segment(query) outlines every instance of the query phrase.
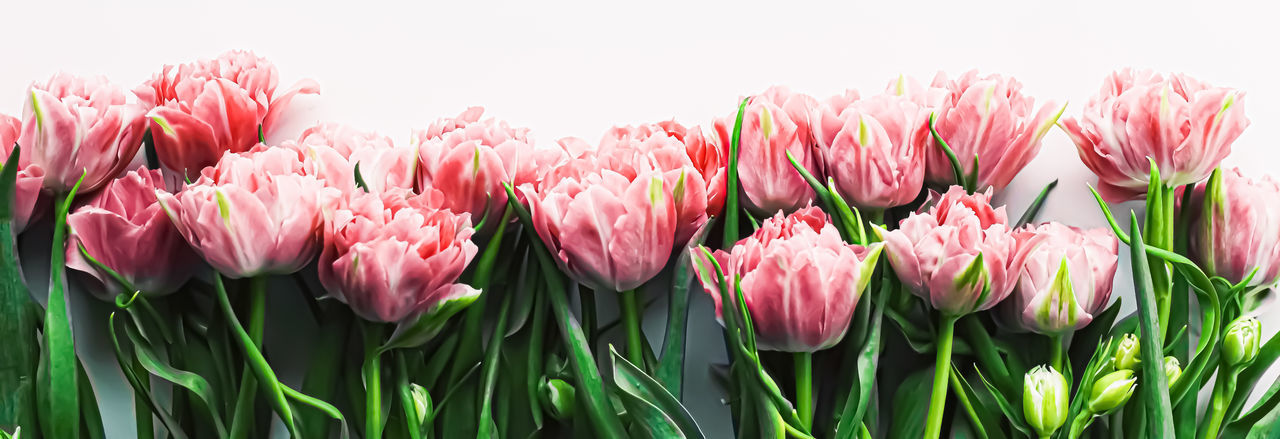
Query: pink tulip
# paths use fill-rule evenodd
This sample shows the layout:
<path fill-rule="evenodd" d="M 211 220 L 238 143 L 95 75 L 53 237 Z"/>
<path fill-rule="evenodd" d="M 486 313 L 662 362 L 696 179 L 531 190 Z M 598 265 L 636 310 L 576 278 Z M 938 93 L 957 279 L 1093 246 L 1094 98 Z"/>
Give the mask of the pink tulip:
<path fill-rule="evenodd" d="M 1151 159 L 1158 166 L 1162 182 L 1169 187 L 1191 184 L 1207 178 L 1229 152 L 1231 145 L 1250 122 L 1244 115 L 1243 93 L 1230 88 L 1214 87 L 1181 74 L 1172 74 L 1167 77 L 1148 71 L 1123 70 L 1111 73 L 1098 94 L 1089 100 L 1080 119 L 1068 118 L 1063 120 L 1062 127 L 1072 139 L 1082 160 L 1099 178 L 1099 192 L 1107 201 L 1118 202 L 1143 198 L 1148 189 Z"/>
<path fill-rule="evenodd" d="M 932 307 L 945 315 L 958 316 L 988 309 L 1007 297 L 1016 285 L 1018 273 L 1029 253 L 1041 238 L 1029 233 L 1011 230 L 1003 207 L 993 209 L 989 203 L 991 191 L 969 195 L 960 187 L 954 186 L 926 213 L 914 213 L 900 223 L 900 229 L 887 231 L 876 225 L 875 229 L 884 242 L 889 259 L 898 277 L 913 293 L 929 302 Z"/>
<path fill-rule="evenodd" d="M 42 196 L 41 191 L 45 173 L 42 168 L 30 162 L 29 158 L 31 154 L 27 148 L 23 148 L 18 157 L 15 187 L 15 197 L 13 201 L 14 225 L 14 233 L 19 234 L 33 221 L 45 210 L 37 208 Z M 7 161 L 20 135 L 22 128 L 22 120 L 9 116 L 0 114 L 0 154 L 0 163 L 8 167 Z"/>
<path fill-rule="evenodd" d="M 157 191 L 162 206 L 187 241 L 207 262 L 224 275 L 239 278 L 268 274 L 286 274 L 296 272 L 312 260 L 318 252 L 323 220 L 321 211 L 337 194 L 336 190 L 324 187 L 323 181 L 308 173 L 302 154 L 296 149 L 259 146 L 245 153 L 226 153 L 216 165 L 205 170 L 199 180 L 179 193 L 172 195 Z"/>
<path fill-rule="evenodd" d="M 743 299 L 751 316 L 759 348 L 786 352 L 814 352 L 834 346 L 841 340 L 848 328 L 854 310 L 871 276 L 882 247 L 878 243 L 868 247 L 844 243 L 835 227 L 828 222 L 825 214 L 817 207 L 808 207 L 786 216 L 778 212 L 750 236 L 736 243 L 730 251 L 717 250 L 714 256 L 724 273 L 727 286 L 739 276 Z M 716 304 L 717 317 L 723 319 L 719 282 L 715 269 L 699 248 L 691 248 L 695 271 L 704 289 Z"/>
<path fill-rule="evenodd" d="M 1038 246 L 1030 252 L 1021 270 L 1015 292 L 1001 307 L 1015 326 L 1038 333 L 1051 335 L 1081 329 L 1108 305 L 1118 260 L 1118 240 L 1109 229 L 1103 228 L 1085 230 L 1052 222 L 1033 226 L 1028 225 L 1026 230 L 1042 237 Z"/>
<path fill-rule="evenodd" d="M 883 209 L 907 204 L 918 196 L 923 185 L 925 166 L 924 157 L 929 135 L 927 124 L 928 111 L 906 97 L 894 95 L 880 95 L 851 102 L 838 96 L 830 99 L 817 107 L 812 118 L 814 135 L 826 175 L 834 179 L 838 190 L 851 204 L 864 209 Z"/>
<path fill-rule="evenodd" d="M 67 267 L 85 273 L 97 286 L 89 290 L 102 300 L 111 300 L 117 295 L 131 292 L 122 290 L 118 282 L 92 264 L 81 254 L 80 246 L 101 264 L 115 271 L 142 293 L 153 296 L 164 295 L 174 292 L 192 276 L 201 262 L 167 216 L 157 199 L 156 192 L 166 193 L 164 178 L 160 171 L 141 168 L 109 183 L 101 191 L 67 217 L 67 222 L 71 230 L 66 251 Z"/>
<path fill-rule="evenodd" d="M 65 74 L 58 74 L 45 83 L 31 85 L 25 108 L 22 132 L 18 141 L 26 155 L 29 150 L 30 161 L 44 171 L 44 188 L 55 193 L 67 193 L 84 175 L 84 180 L 79 189 L 79 194 L 87 194 L 97 190 L 126 169 L 138 151 L 145 128 L 142 106 L 126 103 L 123 90 L 110 83 L 103 77 L 81 78 Z"/>
<path fill-rule="evenodd" d="M 444 207 L 459 212 L 467 212 L 477 219 L 486 218 L 486 224 L 496 225 L 506 207 L 507 195 L 502 185 L 506 181 L 516 186 L 537 183 L 549 168 L 563 157 L 561 152 L 554 149 L 535 148 L 525 129 L 512 128 L 506 123 L 492 119 L 482 120 L 483 107 L 472 107 L 455 118 L 439 120 L 426 129 L 416 132 L 414 137 L 419 156 L 418 184 L 421 189 L 433 188 L 441 191 L 445 196 Z"/>
<path fill-rule="evenodd" d="M 359 130 L 348 125 L 335 123 L 320 123 L 305 130 L 296 142 L 302 145 L 320 145 L 327 146 L 337 151 L 344 157 L 349 157 L 357 150 L 367 148 L 394 148 L 394 141 L 389 137 L 375 132 Z"/>
<path fill-rule="evenodd" d="M 380 193 L 348 192 L 325 227 L 324 249 L 321 254 L 318 271 L 322 283 L 333 296 L 349 305 L 356 314 L 367 320 L 381 322 L 399 322 L 429 311 L 436 305 L 466 296 L 478 295 L 480 291 L 455 282 L 478 251 L 471 239 L 473 230 L 468 213 L 455 214 L 440 207 L 445 197 L 435 189 L 418 196 L 404 188 L 392 188 Z"/>
<path fill-rule="evenodd" d="M 329 186 L 345 193 L 359 190 L 355 178 L 355 167 L 359 165 L 361 177 L 370 192 L 380 192 L 393 188 L 413 189 L 417 179 L 418 153 L 417 148 L 406 146 L 396 146 L 390 138 L 376 133 L 359 131 L 343 125 L 333 124 L 320 124 L 305 131 L 297 142 L 287 141 L 280 146 L 302 150 L 313 169 L 314 174 Z"/>
<path fill-rule="evenodd" d="M 1205 206 L 1191 228 L 1191 255 L 1209 274 L 1223 277 L 1233 283 L 1241 282 L 1256 269 L 1256 273 L 1250 282 L 1250 286 L 1271 286 L 1280 281 L 1280 216 L 1280 185 L 1268 175 L 1258 179 L 1244 176 L 1238 169 L 1222 170 L 1220 192 L 1212 195 L 1209 206 L 1204 205 L 1205 189 L 1203 183 L 1194 194 L 1192 208 L 1199 210 L 1199 206 Z"/>
<path fill-rule="evenodd" d="M 909 96 L 922 106 L 933 107 L 936 114 L 936 130 L 956 155 L 965 174 L 972 172 L 976 155 L 978 163 L 976 188 L 1002 190 L 1038 153 L 1042 140 L 1066 107 L 1049 102 L 1035 110 L 1033 98 L 1022 93 L 1020 84 L 1016 79 L 995 74 L 979 77 L 977 70 L 968 72 L 951 81 L 941 71 L 927 89 L 910 86 L 903 78 L 889 88 L 895 92 Z M 925 150 L 928 158 L 925 181 L 930 184 L 944 186 L 956 184 L 952 167 L 942 147 L 930 136 Z"/>
<path fill-rule="evenodd" d="M 598 168 L 594 171 L 584 171 L 577 175 L 566 175 L 554 181 L 544 181 L 536 192 L 529 186 L 523 186 L 537 232 L 564 272 L 577 281 L 599 291 L 610 290 L 619 292 L 632 290 L 658 274 L 665 265 L 673 249 L 677 220 L 672 187 L 667 184 L 661 173 L 650 171 L 631 178 L 609 168 Z M 594 168 L 593 158 L 589 156 L 576 159 L 562 167 Z"/>
<path fill-rule="evenodd" d="M 786 153 L 790 152 L 801 165 L 821 178 L 817 170 L 817 160 L 813 151 L 813 138 L 809 124 L 810 113 L 817 103 L 809 96 L 791 92 L 784 87 L 773 87 L 759 95 L 752 97 L 744 115 L 739 147 L 738 171 L 743 195 L 742 204 L 758 214 L 771 215 L 778 211 L 791 212 L 812 202 L 814 195 L 813 190 L 787 160 Z M 729 131 L 734 126 L 736 115 L 715 121 L 717 131 Z"/>
<path fill-rule="evenodd" d="M 225 152 L 243 153 L 257 144 L 259 126 L 268 137 L 273 134 L 277 124 L 289 110 L 292 101 L 298 94 L 318 94 L 319 88 L 315 81 L 305 80 L 297 83 L 288 91 L 277 94 L 278 74 L 275 66 L 265 59 L 245 51 L 229 51 L 212 60 L 207 59 L 177 66 L 166 65 L 161 72 L 135 90 L 135 94 L 150 108 L 149 116 L 152 136 L 159 160 L 169 170 L 192 179 L 198 178 L 205 167 L 214 165 Z"/>

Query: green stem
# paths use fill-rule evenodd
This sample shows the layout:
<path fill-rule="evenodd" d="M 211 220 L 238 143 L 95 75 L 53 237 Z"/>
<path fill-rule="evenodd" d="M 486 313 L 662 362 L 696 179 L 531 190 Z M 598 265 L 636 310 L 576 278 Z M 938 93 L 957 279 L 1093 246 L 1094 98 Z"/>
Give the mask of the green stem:
<path fill-rule="evenodd" d="M 1225 416 L 1226 410 L 1230 403 L 1235 390 L 1239 368 L 1227 366 L 1220 369 L 1219 379 L 1215 383 L 1209 410 L 1206 414 L 1208 421 L 1206 428 L 1201 437 L 1203 439 L 1217 439 Z"/>
<path fill-rule="evenodd" d="M 811 430 L 814 416 L 812 391 L 813 393 L 812 368 L 812 352 L 794 352 L 796 389 L 796 403 L 798 414 L 802 424 L 806 430 Z"/>
<path fill-rule="evenodd" d="M 382 418 L 381 375 L 381 365 L 380 361 L 382 338 L 382 326 L 378 323 L 363 321 L 362 327 L 364 335 L 365 358 L 362 370 L 366 391 L 365 411 L 366 415 L 365 439 L 378 439 L 382 437 Z"/>
<path fill-rule="evenodd" d="M 147 403 L 144 399 L 150 397 L 139 392 L 135 392 L 135 415 L 136 431 L 138 439 L 149 439 L 154 437 L 154 426 L 153 415 Z M 150 374 L 142 365 L 138 358 L 134 356 L 132 365 L 136 375 L 141 378 L 139 381 L 143 391 L 149 392 L 150 388 Z"/>
<path fill-rule="evenodd" d="M 1049 335 L 1050 343 L 1050 363 L 1055 370 L 1061 372 L 1063 371 L 1063 363 L 1064 351 L 1062 335 L 1060 334 Z"/>
<path fill-rule="evenodd" d="M 627 291 L 620 292 L 620 303 L 622 318 L 626 327 L 628 360 L 641 370 L 647 370 L 644 358 L 642 340 L 644 336 L 641 327 L 641 317 L 642 310 L 638 305 L 636 297 L 637 293 L 635 289 Z"/>
<path fill-rule="evenodd" d="M 592 289 L 580 284 L 579 289 L 580 306 L 582 318 L 582 328 L 589 345 L 592 350 L 596 349 L 598 345 L 598 334 L 599 334 L 596 302 L 595 293 Z"/>
<path fill-rule="evenodd" d="M 936 343 L 936 352 L 935 371 L 924 439 L 936 439 L 940 437 L 947 393 L 950 368 L 950 363 L 954 333 L 954 328 L 957 317 L 944 315 L 940 320 L 939 331 Z"/>
<path fill-rule="evenodd" d="M 1072 422 L 1067 438 L 1070 439 L 1077 439 L 1090 424 L 1094 418 L 1094 414 L 1085 408 Z"/>
<path fill-rule="evenodd" d="M 255 398 L 257 391 L 257 381 L 250 367 L 246 366 L 243 372 L 230 434 L 232 438 L 242 439 L 249 437 L 253 425 Z M 249 297 L 250 301 L 249 318 L 247 332 L 255 347 L 261 348 L 262 344 L 265 322 L 266 276 L 257 276 L 250 279 Z"/>

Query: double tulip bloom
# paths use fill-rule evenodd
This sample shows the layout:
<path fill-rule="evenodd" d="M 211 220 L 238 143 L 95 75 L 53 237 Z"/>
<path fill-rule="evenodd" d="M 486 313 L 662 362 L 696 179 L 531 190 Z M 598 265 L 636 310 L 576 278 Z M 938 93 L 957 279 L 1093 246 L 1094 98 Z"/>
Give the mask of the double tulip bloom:
<path fill-rule="evenodd" d="M 818 207 L 807 207 L 786 216 L 780 213 L 767 220 L 750 236 L 736 243 L 730 251 L 718 250 L 713 255 L 722 270 L 727 286 L 739 279 L 743 299 L 751 316 L 760 349 L 794 352 L 813 352 L 832 347 L 841 340 L 847 330 L 854 310 L 871 276 L 882 248 L 879 243 L 868 247 L 843 243 L 837 230 Z M 694 270 L 704 289 L 716 303 L 717 317 L 723 316 L 719 281 L 715 269 L 698 248 L 691 248 Z"/>
<path fill-rule="evenodd" d="M 41 198 L 42 187 L 44 176 L 44 172 L 42 168 L 31 163 L 29 159 L 30 155 L 29 149 L 23 148 L 20 152 L 16 162 L 12 165 L 17 167 L 13 213 L 14 211 L 14 233 L 21 233 L 31 221 L 39 212 L 37 205 Z M 11 165 L 7 163 L 21 132 L 22 123 L 19 119 L 6 115 L 0 114 L 0 153 L 4 153 L 0 160 L 6 167 Z"/>
<path fill-rule="evenodd" d="M 988 309 L 1008 297 L 1017 283 L 1019 270 L 1040 238 L 1029 232 L 1011 230 L 1004 208 L 993 208 L 989 203 L 991 192 L 968 194 L 959 187 L 954 186 L 926 213 L 914 213 L 900 223 L 900 228 L 889 232 L 877 226 L 875 230 L 884 241 L 889 260 L 899 279 L 914 293 L 944 315 L 959 316 Z"/>
<path fill-rule="evenodd" d="M 1250 283 L 1254 286 L 1271 286 L 1280 281 L 1280 215 L 1280 185 L 1268 176 L 1258 179 L 1243 176 L 1238 169 L 1222 170 L 1217 192 L 1206 194 L 1205 185 L 1199 187 L 1193 198 L 1192 208 L 1204 207 L 1192 228 L 1191 246 L 1193 258 L 1212 275 L 1221 276 L 1233 283 L 1241 282 L 1257 269 Z"/>
<path fill-rule="evenodd" d="M 296 142 L 288 141 L 283 143 L 282 147 L 298 149 L 306 156 L 314 174 L 328 186 L 344 193 L 364 190 L 380 192 L 393 188 L 413 189 L 417 179 L 418 159 L 417 149 L 409 146 L 396 146 L 390 138 L 371 132 L 360 131 L 344 125 L 325 123 L 308 128 Z M 364 189 L 360 188 L 355 175 L 359 165 L 360 179 L 364 184 Z"/>
<path fill-rule="evenodd" d="M 915 199 L 921 190 L 925 173 L 925 150 L 929 135 L 927 124 L 928 109 L 905 97 L 896 95 L 883 95 L 849 101 L 850 94 L 831 98 L 819 105 L 813 114 L 813 131 L 825 173 L 834 180 L 838 190 L 851 204 L 864 209 L 883 209 L 907 204 Z"/>
<path fill-rule="evenodd" d="M 469 213 L 456 214 L 440 207 L 445 198 L 439 191 L 431 190 L 419 196 L 403 188 L 393 188 L 380 193 L 348 192 L 326 227 L 318 271 L 321 282 L 332 295 L 350 306 L 355 313 L 364 319 L 377 322 L 399 322 L 429 311 L 438 304 L 481 293 L 467 285 L 455 283 L 477 252 L 477 247 L 470 239 L 473 232 Z"/>
<path fill-rule="evenodd" d="M 152 137 L 159 160 L 169 170 L 193 180 L 199 177 L 205 167 L 214 165 L 226 151 L 238 153 L 247 151 L 259 142 L 259 128 L 266 135 L 272 135 L 297 95 L 319 93 L 318 85 L 309 80 L 301 81 L 285 92 L 277 93 L 278 75 L 276 67 L 265 59 L 244 51 L 229 51 L 214 59 L 207 59 L 177 66 L 166 65 L 160 73 L 133 91 L 147 107 Z"/>
<path fill-rule="evenodd" d="M 144 294 L 155 296 L 173 293 L 192 276 L 201 262 L 164 212 L 155 193 L 166 191 L 164 178 L 160 171 L 141 168 L 110 182 L 86 203 L 67 216 L 70 231 L 69 242 L 66 249 L 66 259 L 68 267 L 88 275 L 97 286 L 89 291 L 104 300 L 109 300 L 122 293 L 132 293 L 123 290 L 117 281 L 101 270 L 82 255 L 81 247 L 97 262 L 114 271 Z"/>
<path fill-rule="evenodd" d="M 956 155 L 962 169 L 966 175 L 974 171 L 976 157 L 977 173 L 976 190 L 1002 190 L 1038 153 L 1042 139 L 1053 126 L 1066 107 L 1049 102 L 1035 108 L 1035 99 L 1022 93 L 1022 86 L 1016 79 L 995 74 L 980 77 L 976 70 L 967 72 L 954 80 L 939 72 L 929 87 L 921 87 L 903 79 L 890 86 L 891 92 L 907 95 L 922 106 L 932 108 L 936 113 L 936 130 Z M 927 164 L 926 182 L 936 186 L 957 184 L 950 161 L 936 140 L 930 137 L 926 148 Z"/>
<path fill-rule="evenodd" d="M 1143 198 L 1148 189 L 1151 163 L 1158 165 L 1163 185 L 1173 187 L 1195 183 L 1206 178 L 1229 152 L 1232 144 L 1250 122 L 1244 115 L 1243 94 L 1233 89 L 1211 86 L 1184 75 L 1174 74 L 1167 77 L 1151 72 L 1125 69 L 1110 74 L 1097 96 L 1090 99 L 1080 118 L 1065 118 L 1061 125 L 1072 139 L 1082 160 L 1099 178 L 1099 192 L 1108 201 L 1117 202 Z"/>
<path fill-rule="evenodd" d="M 1041 238 L 1038 245 L 1030 252 L 1020 271 L 1015 292 L 1001 307 L 1010 324 L 1018 328 L 1043 334 L 1058 334 L 1083 328 L 1106 306 L 1110 297 L 1118 259 L 1118 239 L 1106 228 L 1086 230 L 1051 222 L 1033 226 L 1027 226 L 1026 230 Z"/>
<path fill-rule="evenodd" d="M 771 215 L 778 211 L 791 212 L 811 203 L 814 196 L 813 190 L 789 162 L 786 156 L 788 152 L 809 171 L 817 174 L 817 157 L 813 150 L 813 135 L 809 123 L 810 113 L 817 103 L 812 97 L 792 92 L 784 87 L 773 87 L 760 94 L 752 97 L 746 107 L 740 136 L 738 170 L 744 205 L 758 214 Z M 732 117 L 716 120 L 717 130 L 726 131 L 731 130 L 736 118 Z"/>
<path fill-rule="evenodd" d="M 30 161 L 44 171 L 43 187 L 49 192 L 66 193 L 84 177 L 78 193 L 86 194 L 97 190 L 126 169 L 138 152 L 145 129 L 142 106 L 127 103 L 124 91 L 101 77 L 83 78 L 59 73 L 46 82 L 32 85 L 25 105 L 21 135 L 18 141 Z"/>
<path fill-rule="evenodd" d="M 186 240 L 214 268 L 233 279 L 269 274 L 287 274 L 295 272 L 311 261 L 319 251 L 323 220 L 321 209 L 336 197 L 336 190 L 324 187 L 324 182 L 309 174 L 301 151 L 291 148 L 271 148 L 261 145 L 248 152 L 240 154 L 226 153 L 214 167 L 206 169 L 199 180 L 176 194 L 156 192 L 163 207 Z"/>

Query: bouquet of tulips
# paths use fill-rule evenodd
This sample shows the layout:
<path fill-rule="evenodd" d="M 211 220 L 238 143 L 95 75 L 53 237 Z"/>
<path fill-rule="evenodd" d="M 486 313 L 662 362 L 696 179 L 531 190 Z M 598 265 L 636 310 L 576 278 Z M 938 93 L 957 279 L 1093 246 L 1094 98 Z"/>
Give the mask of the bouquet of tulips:
<path fill-rule="evenodd" d="M 280 132 L 295 97 L 320 92 L 310 80 L 280 92 L 275 66 L 251 53 L 237 52 L 164 69 L 129 95 L 105 79 L 59 75 L 29 87 L 22 119 L 0 115 L 0 339 L 0 431 L 3 437 L 104 438 L 98 397 L 79 359 L 68 303 L 97 300 L 114 356 L 132 390 L 138 438 L 362 437 L 429 438 L 491 437 L 702 438 L 710 426 L 689 414 L 683 386 L 690 379 L 715 379 L 733 418 L 715 429 L 741 437 L 850 438 L 1237 438 L 1270 437 L 1280 430 L 1280 383 L 1255 392 L 1264 373 L 1280 356 L 1280 340 L 1263 340 L 1258 316 L 1280 277 L 1280 185 L 1218 166 L 1248 123 L 1242 93 L 1182 76 L 1127 70 L 1115 71 L 1079 115 L 1063 117 L 1066 106 L 1034 101 L 1014 78 L 970 72 L 953 79 L 941 73 L 928 85 L 902 77 L 872 96 L 849 91 L 821 101 L 777 86 L 750 97 L 703 128 L 667 122 L 615 127 L 594 143 L 575 137 L 538 145 L 528 131 L 485 116 L 479 107 L 430 123 L 405 142 L 338 124 L 321 123 L 296 136 Z M 1072 139 L 1084 164 L 1097 175 L 1096 206 L 1110 228 L 1086 229 L 1035 219 L 1055 184 L 1050 184 L 1016 221 L 992 201 L 1033 158 L 1055 124 Z M 723 326 L 724 361 L 706 374 L 685 375 L 688 319 L 713 319 Z M 306 347 L 301 354 L 266 343 L 268 306 L 293 308 L 308 329 L 285 343 Z M 24 274 L 43 265 L 17 250 L 50 247 L 47 289 Z M 276 372 L 281 358 L 304 354 L 304 377 L 291 383 Z M 1116 281 L 1133 285 L 1137 311 L 1125 316 L 1112 293 Z M 1106 204 L 1142 199 L 1145 215 L 1116 219 Z M 715 304 L 715 315 L 689 313 L 699 289 Z M 644 333 L 644 314 L 666 314 L 663 334 Z M 1115 279 L 1121 257 L 1132 262 L 1132 279 Z"/>

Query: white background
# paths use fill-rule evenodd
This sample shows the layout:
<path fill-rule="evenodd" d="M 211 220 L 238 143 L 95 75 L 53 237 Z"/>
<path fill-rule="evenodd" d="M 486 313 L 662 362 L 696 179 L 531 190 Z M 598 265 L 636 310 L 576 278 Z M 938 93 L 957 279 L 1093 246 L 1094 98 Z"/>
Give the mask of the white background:
<path fill-rule="evenodd" d="M 1242 88 L 1251 124 L 1225 163 L 1255 174 L 1271 171 L 1279 158 L 1271 132 L 1280 113 L 1280 88 L 1277 13 L 1267 2 L 1007 2 L 970 4 L 884 1 L 879 3 L 727 2 L 712 5 L 660 0 L 631 5 L 608 2 L 415 2 L 410 6 L 342 2 L 337 6 L 309 3 L 147 1 L 127 5 L 104 2 L 58 5 L 47 2 L 7 2 L 0 10 L 0 113 L 20 114 L 26 85 L 61 70 L 82 74 L 102 74 L 130 90 L 165 65 L 213 56 L 230 48 L 252 49 L 278 64 L 284 88 L 303 77 L 319 80 L 323 96 L 304 100 L 286 138 L 314 121 L 333 120 L 381 131 L 405 142 L 411 130 L 475 104 L 517 126 L 529 126 L 542 143 L 569 135 L 595 140 L 608 126 L 674 119 L 692 126 L 733 111 L 736 98 L 779 83 L 821 97 L 849 88 L 874 93 L 901 73 L 927 80 L 939 69 L 955 74 L 973 68 L 1017 76 L 1039 100 L 1070 100 L 1067 115 L 1076 114 L 1109 71 L 1126 66 L 1187 73 L 1213 84 Z M 1084 185 L 1093 179 L 1061 130 L 1047 136 L 1041 153 L 1000 197 L 1017 216 L 1043 185 L 1056 177 L 1061 183 L 1040 217 L 1081 226 L 1104 225 Z M 102 307 L 80 304 L 76 314 L 80 348 L 90 360 L 111 437 L 132 437 L 132 403 L 101 335 Z M 707 382 L 706 361 L 723 359 L 719 336 L 705 299 L 700 296 L 692 315 L 688 393 L 698 398 L 690 407 L 712 437 L 727 437 L 725 415 Z M 288 369 L 302 361 L 303 348 L 284 345 L 275 357 Z M 1117 278 L 1117 293 L 1133 304 L 1126 266 Z M 659 338 L 663 318 L 655 314 L 648 319 L 647 330 Z M 44 274 L 32 267 L 33 289 L 39 291 Z M 1280 319 L 1265 317 L 1266 332 L 1274 332 Z M 1137 205 L 1114 206 L 1118 215 Z"/>

